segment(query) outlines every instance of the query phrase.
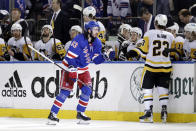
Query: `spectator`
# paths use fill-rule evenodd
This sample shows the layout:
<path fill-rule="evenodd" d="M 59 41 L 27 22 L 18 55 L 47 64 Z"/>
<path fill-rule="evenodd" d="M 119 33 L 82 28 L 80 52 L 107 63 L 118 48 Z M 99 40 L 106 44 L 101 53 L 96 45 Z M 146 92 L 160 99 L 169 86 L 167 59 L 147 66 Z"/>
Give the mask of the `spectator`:
<path fill-rule="evenodd" d="M 125 19 L 126 17 L 131 16 L 131 9 L 129 0 L 108 0 L 107 11 L 110 21 L 112 21 L 113 18 L 116 18 L 121 21 Z"/>
<path fill-rule="evenodd" d="M 31 54 L 31 50 L 28 47 L 28 45 L 32 45 L 31 40 L 27 37 L 23 37 L 22 34 L 22 26 L 20 24 L 16 23 L 14 24 L 13 24 L 11 28 L 11 33 L 13 34 L 13 38 L 12 36 L 8 41 L 8 53 L 11 57 L 11 61 L 25 61 L 32 60 Z"/>
<path fill-rule="evenodd" d="M 181 11 L 180 9 L 179 15 L 178 13 L 180 21 L 185 24 L 187 24 L 191 22 L 192 23 L 196 23 L 196 17 L 193 17 L 190 13 L 188 9 L 182 9 Z"/>
<path fill-rule="evenodd" d="M 21 25 L 22 27 L 22 36 L 26 35 L 27 37 L 29 34 L 28 23 L 25 21 L 27 20 L 21 19 L 21 12 L 18 8 L 14 8 L 13 10 L 12 8 L 11 15 L 11 22 L 5 29 L 3 33 L 3 37 L 6 42 L 7 42 L 10 37 L 11 39 L 11 28 L 13 24 L 17 23 Z"/>
<path fill-rule="evenodd" d="M 53 38 L 51 38 L 53 34 L 53 31 L 51 25 L 45 25 L 42 27 L 41 34 L 41 40 L 39 40 L 39 41 L 35 43 L 35 48 L 45 55 L 46 56 L 53 60 L 62 60 L 65 55 L 65 51 L 63 46 L 60 40 Z M 44 57 L 43 59 L 40 55 L 39 56 L 36 52 L 34 58 L 36 60 L 44 61 Z"/>
<path fill-rule="evenodd" d="M 142 29 L 142 33 L 144 34 L 146 32 L 151 29 L 155 29 L 154 24 L 154 16 L 152 16 L 152 15 L 148 10 L 147 8 L 141 8 L 140 13 L 139 13 L 141 17 L 141 19 L 139 19 L 138 26 L 138 27 Z"/>
<path fill-rule="evenodd" d="M 103 4 L 102 0 L 85 0 L 85 7 L 92 6 L 95 8 L 96 12 L 96 17 L 103 17 Z"/>
<path fill-rule="evenodd" d="M 50 25 L 52 25 L 53 29 L 54 37 L 58 39 L 65 45 L 66 42 L 69 41 L 70 37 L 69 39 L 69 35 L 68 30 L 70 29 L 69 24 L 69 20 L 68 20 L 66 15 L 61 11 L 61 7 L 62 3 L 61 0 L 53 0 L 52 3 L 52 10 L 54 11 L 53 14 L 53 15 L 50 20 Z"/>
<path fill-rule="evenodd" d="M 65 51 L 67 52 L 68 49 L 72 41 L 78 34 L 82 34 L 82 29 L 79 25 L 76 25 L 72 26 L 69 32 L 71 40 L 66 43 L 65 46 Z"/>

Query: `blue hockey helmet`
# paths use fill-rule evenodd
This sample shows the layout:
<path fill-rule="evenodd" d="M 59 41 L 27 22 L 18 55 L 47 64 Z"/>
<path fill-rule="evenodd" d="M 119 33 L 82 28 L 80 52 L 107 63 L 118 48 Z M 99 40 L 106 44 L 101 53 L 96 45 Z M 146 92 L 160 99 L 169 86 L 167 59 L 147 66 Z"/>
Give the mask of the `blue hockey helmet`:
<path fill-rule="evenodd" d="M 96 27 L 100 28 L 98 23 L 95 21 L 90 21 L 86 24 L 85 23 L 85 28 L 86 32 L 88 29 L 93 29 L 91 28 Z"/>

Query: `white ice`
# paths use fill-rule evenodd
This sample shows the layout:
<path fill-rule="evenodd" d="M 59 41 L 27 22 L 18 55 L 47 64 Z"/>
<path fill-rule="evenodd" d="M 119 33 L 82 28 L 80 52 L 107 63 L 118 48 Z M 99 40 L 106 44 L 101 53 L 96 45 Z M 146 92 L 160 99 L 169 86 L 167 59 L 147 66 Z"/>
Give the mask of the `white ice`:
<path fill-rule="evenodd" d="M 46 126 L 47 120 L 48 119 L 28 118 L 9 118 L 1 117 L 0 120 L 0 131 L 196 131 L 196 123 L 165 123 L 167 124 L 161 123 L 141 123 L 137 122 L 117 121 L 101 121 L 93 120 L 87 125 L 79 125 L 77 124 L 77 120 L 69 119 L 61 119 L 59 124 L 55 126 L 47 125 Z"/>

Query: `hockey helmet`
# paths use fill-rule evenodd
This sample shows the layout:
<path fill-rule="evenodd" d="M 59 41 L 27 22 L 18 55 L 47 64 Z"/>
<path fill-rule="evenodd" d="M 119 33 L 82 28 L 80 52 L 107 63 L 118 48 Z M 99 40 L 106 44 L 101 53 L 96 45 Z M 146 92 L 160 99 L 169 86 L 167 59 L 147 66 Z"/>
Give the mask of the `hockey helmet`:
<path fill-rule="evenodd" d="M 135 32 L 136 33 L 141 37 L 143 34 L 142 35 L 142 30 L 141 29 L 137 27 L 133 27 L 131 30 L 131 32 Z"/>
<path fill-rule="evenodd" d="M 121 34 L 123 34 L 123 30 L 125 29 L 129 31 L 130 32 L 132 28 L 129 24 L 122 24 L 119 28 L 120 35 Z"/>
<path fill-rule="evenodd" d="M 76 25 L 72 26 L 70 30 L 75 30 L 80 33 L 82 33 L 82 29 L 79 25 Z"/>
<path fill-rule="evenodd" d="M 85 8 L 84 7 L 83 14 L 84 16 L 88 16 L 88 18 L 91 14 L 93 17 L 96 15 L 96 11 L 94 7 L 93 6 L 89 6 Z"/>
<path fill-rule="evenodd" d="M 19 30 L 22 31 L 22 26 L 20 24 L 16 23 L 12 25 L 11 30 L 11 31 L 15 30 Z"/>
<path fill-rule="evenodd" d="M 196 33 L 196 23 L 189 23 L 185 25 L 184 30 L 191 33 L 194 32 Z"/>
<path fill-rule="evenodd" d="M 92 30 L 93 27 L 97 27 L 100 28 L 98 23 L 95 21 L 89 21 L 89 22 L 85 24 L 85 29 L 87 32 L 89 28 L 90 29 Z"/>
<path fill-rule="evenodd" d="M 179 26 L 175 21 L 174 25 L 171 26 L 166 29 L 175 30 L 175 32 L 177 35 L 179 30 Z"/>
<path fill-rule="evenodd" d="M 155 23 L 157 20 L 157 24 L 161 26 L 166 26 L 166 25 L 168 21 L 167 16 L 163 14 L 159 14 L 155 17 L 155 21 L 154 19 Z"/>
<path fill-rule="evenodd" d="M 48 28 L 50 31 L 50 36 L 52 36 L 53 32 L 52 26 L 50 25 L 44 25 L 41 30 L 41 35 L 42 33 L 44 28 Z"/>

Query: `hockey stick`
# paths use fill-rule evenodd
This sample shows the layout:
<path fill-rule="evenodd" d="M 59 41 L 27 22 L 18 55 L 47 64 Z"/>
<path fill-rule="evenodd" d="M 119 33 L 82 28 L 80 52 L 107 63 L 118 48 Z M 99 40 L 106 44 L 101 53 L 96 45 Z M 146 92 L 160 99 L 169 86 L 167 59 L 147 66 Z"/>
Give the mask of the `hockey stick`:
<path fill-rule="evenodd" d="M 66 70 L 55 62 L 50 59 L 43 54 L 41 53 L 33 47 L 30 45 L 28 45 L 28 47 L 40 55 L 47 60 L 61 69 L 65 71 L 66 71 Z M 77 81 L 88 87 L 98 95 L 98 97 L 102 98 L 101 97 L 101 95 L 90 87 L 90 86 L 85 83 L 79 79 L 77 79 Z"/>
<path fill-rule="evenodd" d="M 27 29 L 25 29 L 24 37 L 25 45 L 27 46 L 27 50 L 29 54 L 31 61 L 33 61 L 30 50 L 29 49 L 26 38 L 27 34 Z"/>

